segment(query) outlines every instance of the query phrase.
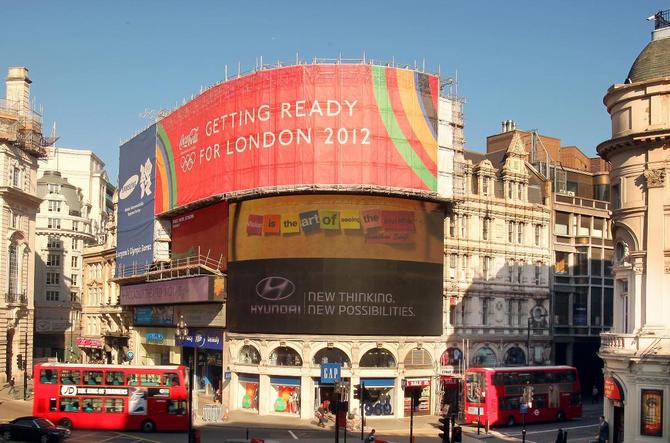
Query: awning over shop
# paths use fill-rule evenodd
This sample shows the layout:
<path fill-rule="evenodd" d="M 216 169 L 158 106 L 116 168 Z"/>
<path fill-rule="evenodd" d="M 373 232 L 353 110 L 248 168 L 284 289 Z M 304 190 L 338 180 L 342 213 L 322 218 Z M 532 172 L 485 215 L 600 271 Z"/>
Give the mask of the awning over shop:
<path fill-rule="evenodd" d="M 619 382 L 613 377 L 609 377 L 605 379 L 604 390 L 604 396 L 607 398 L 616 402 L 620 402 L 624 400 L 624 392 Z"/>
<path fill-rule="evenodd" d="M 391 378 L 367 378 L 365 379 L 361 379 L 361 382 L 364 384 L 366 388 L 387 387 L 395 387 L 395 379 Z"/>
<path fill-rule="evenodd" d="M 238 380 L 242 382 L 251 382 L 258 383 L 259 381 L 259 375 L 255 374 L 238 374 Z"/>
<path fill-rule="evenodd" d="M 289 377 L 273 376 L 271 377 L 270 378 L 270 383 L 274 385 L 293 386 L 300 386 L 300 378 L 298 377 Z"/>

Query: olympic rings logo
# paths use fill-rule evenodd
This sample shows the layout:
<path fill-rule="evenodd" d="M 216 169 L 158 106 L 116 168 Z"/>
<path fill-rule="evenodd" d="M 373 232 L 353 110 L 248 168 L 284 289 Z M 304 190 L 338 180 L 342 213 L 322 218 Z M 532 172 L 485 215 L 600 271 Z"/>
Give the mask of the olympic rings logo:
<path fill-rule="evenodd" d="M 192 152 L 181 157 L 180 162 L 181 168 L 183 172 L 188 172 L 193 168 L 195 161 L 195 154 L 196 153 Z"/>

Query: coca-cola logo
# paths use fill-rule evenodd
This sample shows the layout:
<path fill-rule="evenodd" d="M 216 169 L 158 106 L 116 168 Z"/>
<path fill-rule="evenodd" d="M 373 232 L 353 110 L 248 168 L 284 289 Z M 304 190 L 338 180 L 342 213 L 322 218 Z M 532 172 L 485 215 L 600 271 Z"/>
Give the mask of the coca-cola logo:
<path fill-rule="evenodd" d="M 179 145 L 180 151 L 194 145 L 198 142 L 198 128 L 194 128 L 187 134 L 182 134 L 180 138 Z"/>

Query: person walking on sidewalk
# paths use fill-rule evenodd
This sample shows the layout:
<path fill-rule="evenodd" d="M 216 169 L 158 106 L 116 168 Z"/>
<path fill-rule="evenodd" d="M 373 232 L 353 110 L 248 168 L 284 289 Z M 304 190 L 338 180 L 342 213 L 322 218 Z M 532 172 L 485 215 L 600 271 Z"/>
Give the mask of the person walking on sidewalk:
<path fill-rule="evenodd" d="M 598 401 L 599 391 L 595 384 L 594 386 L 593 384 L 592 392 L 590 393 L 592 394 L 591 401 L 592 404 L 596 404 Z"/>
<path fill-rule="evenodd" d="M 366 438 L 365 437 L 364 443 L 374 443 L 376 438 L 375 435 L 375 429 L 372 429 L 371 431 Z"/>
<path fill-rule="evenodd" d="M 9 386 L 8 394 L 11 395 L 15 394 L 17 391 L 15 385 L 15 378 L 16 377 L 12 376 L 8 384 Z"/>

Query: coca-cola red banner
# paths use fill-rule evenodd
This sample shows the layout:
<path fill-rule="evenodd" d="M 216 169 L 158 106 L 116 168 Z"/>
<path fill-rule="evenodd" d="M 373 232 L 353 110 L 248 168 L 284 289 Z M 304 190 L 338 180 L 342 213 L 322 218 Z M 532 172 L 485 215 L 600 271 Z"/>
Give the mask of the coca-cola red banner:
<path fill-rule="evenodd" d="M 384 189 L 390 192 L 408 190 L 431 193 L 437 190 L 437 105 L 439 82 L 437 77 L 407 69 L 366 65 L 315 64 L 265 70 L 215 86 L 161 120 L 157 125 L 156 192 L 155 208 L 157 214 L 216 195 L 242 193 L 246 191 L 316 185 L 334 189 L 342 185 Z"/>

